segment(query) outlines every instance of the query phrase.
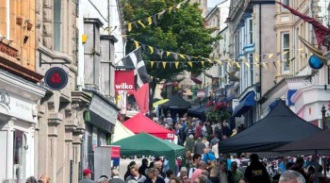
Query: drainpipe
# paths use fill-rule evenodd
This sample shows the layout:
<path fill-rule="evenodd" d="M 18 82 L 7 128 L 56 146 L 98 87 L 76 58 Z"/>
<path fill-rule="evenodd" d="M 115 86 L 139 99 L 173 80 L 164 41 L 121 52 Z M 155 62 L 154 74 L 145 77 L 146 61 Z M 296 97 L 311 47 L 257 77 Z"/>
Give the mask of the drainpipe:
<path fill-rule="evenodd" d="M 314 37 L 313 28 L 311 24 L 309 24 L 309 29 L 310 35 L 311 43 L 314 44 Z M 309 10 L 309 16 L 312 17 L 313 17 L 313 0 L 309 0 L 309 8 L 310 12 Z"/>
<path fill-rule="evenodd" d="M 262 53 L 261 55 L 262 50 L 261 49 L 262 39 L 261 34 L 262 36 L 261 24 L 262 18 L 261 20 L 262 14 L 261 7 L 261 3 L 259 3 L 259 87 L 258 85 L 260 94 L 259 99 L 263 98 L 262 97 Z M 259 118 L 261 118 L 262 109 L 261 104 L 260 102 L 259 104 Z"/>

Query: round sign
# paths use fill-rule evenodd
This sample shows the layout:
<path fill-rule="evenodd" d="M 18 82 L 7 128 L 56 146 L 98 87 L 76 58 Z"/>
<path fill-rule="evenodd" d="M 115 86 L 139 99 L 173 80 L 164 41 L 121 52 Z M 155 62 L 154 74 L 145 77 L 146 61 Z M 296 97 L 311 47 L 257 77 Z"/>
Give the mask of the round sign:
<path fill-rule="evenodd" d="M 318 70 L 322 68 L 324 64 L 323 63 L 320 58 L 315 55 L 312 55 L 309 59 L 308 61 L 309 65 L 312 69 Z"/>
<path fill-rule="evenodd" d="M 55 90 L 60 90 L 64 88 L 67 85 L 68 81 L 68 75 L 65 70 L 59 67 L 53 67 L 49 69 L 48 69 L 46 73 L 45 72 L 44 80 L 47 86 L 52 89 Z"/>

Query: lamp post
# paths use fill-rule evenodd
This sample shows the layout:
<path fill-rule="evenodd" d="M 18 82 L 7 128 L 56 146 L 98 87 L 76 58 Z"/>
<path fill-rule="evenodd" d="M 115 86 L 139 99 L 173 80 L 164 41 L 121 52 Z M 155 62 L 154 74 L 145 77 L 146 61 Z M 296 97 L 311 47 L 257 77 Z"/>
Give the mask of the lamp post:
<path fill-rule="evenodd" d="M 325 114 L 326 112 L 326 108 L 323 104 L 321 111 L 322 115 L 322 124 L 323 130 L 327 129 L 326 120 Z"/>

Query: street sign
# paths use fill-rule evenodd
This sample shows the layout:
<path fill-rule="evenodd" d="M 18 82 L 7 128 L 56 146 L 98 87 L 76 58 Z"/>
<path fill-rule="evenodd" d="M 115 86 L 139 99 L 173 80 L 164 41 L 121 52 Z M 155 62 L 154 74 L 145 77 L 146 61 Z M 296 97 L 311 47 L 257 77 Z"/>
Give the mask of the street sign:
<path fill-rule="evenodd" d="M 45 84 L 50 88 L 54 90 L 60 90 L 64 88 L 67 85 L 68 81 L 68 75 L 65 70 L 59 67 L 53 67 L 49 69 L 48 69 L 46 73 L 45 72 L 44 80 Z"/>

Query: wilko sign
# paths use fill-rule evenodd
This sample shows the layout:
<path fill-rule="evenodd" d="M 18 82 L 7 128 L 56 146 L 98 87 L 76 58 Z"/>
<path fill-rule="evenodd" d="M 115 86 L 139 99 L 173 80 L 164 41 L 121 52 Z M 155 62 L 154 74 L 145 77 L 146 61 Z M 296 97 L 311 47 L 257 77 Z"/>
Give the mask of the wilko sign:
<path fill-rule="evenodd" d="M 119 71 L 115 71 L 115 91 L 123 90 L 130 91 L 134 90 L 134 70 L 127 70 L 123 71 L 117 70 Z"/>
<path fill-rule="evenodd" d="M 115 86 L 116 90 L 133 90 L 133 85 L 130 85 L 126 83 L 122 83 L 118 85 L 116 84 Z"/>

